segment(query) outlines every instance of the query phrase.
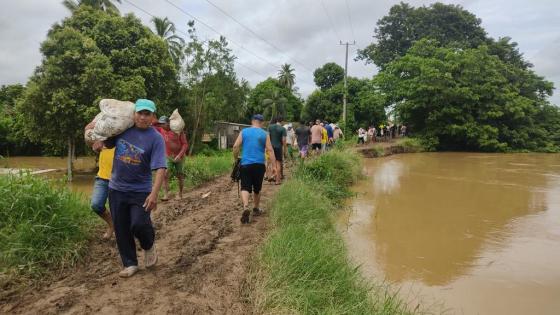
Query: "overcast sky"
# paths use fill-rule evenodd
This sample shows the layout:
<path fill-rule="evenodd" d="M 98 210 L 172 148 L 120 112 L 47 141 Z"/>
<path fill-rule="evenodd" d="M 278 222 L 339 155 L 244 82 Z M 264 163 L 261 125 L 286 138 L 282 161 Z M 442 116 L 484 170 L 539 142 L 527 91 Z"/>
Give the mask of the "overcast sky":
<path fill-rule="evenodd" d="M 238 58 L 236 68 L 238 75 L 245 78 L 254 86 L 269 76 L 276 76 L 280 64 L 289 63 L 296 69 L 296 84 L 305 97 L 315 88 L 312 74 L 313 70 L 327 62 L 335 62 L 344 66 L 344 48 L 339 42 L 357 42 L 349 51 L 349 75 L 360 77 L 372 77 L 376 72 L 375 66 L 353 61 L 357 48 L 362 48 L 371 42 L 376 21 L 388 13 L 389 8 L 400 1 L 378 0 L 190 0 L 123 0 L 119 6 L 121 13 L 133 12 L 149 26 L 151 17 L 129 3 L 133 3 L 153 15 L 170 18 L 180 30 L 186 30 L 187 21 L 193 19 L 171 4 L 195 16 L 229 39 L 231 47 Z M 441 2 L 459 4 L 482 19 L 482 25 L 493 38 L 509 36 L 515 40 L 528 60 L 534 64 L 535 71 L 560 87 L 560 0 L 458 0 Z M 20 0 L 16 1 L 4 1 L 0 15 L 0 84 L 25 83 L 41 60 L 39 46 L 51 25 L 69 15 L 59 0 Z M 197 22 L 200 38 L 217 38 L 217 33 Z M 215 8 L 211 3 L 222 9 L 256 33 L 258 37 Z M 415 6 L 429 4 L 435 1 L 413 0 L 407 2 Z M 557 88 L 552 99 L 554 103 L 560 105 L 560 92 Z"/>

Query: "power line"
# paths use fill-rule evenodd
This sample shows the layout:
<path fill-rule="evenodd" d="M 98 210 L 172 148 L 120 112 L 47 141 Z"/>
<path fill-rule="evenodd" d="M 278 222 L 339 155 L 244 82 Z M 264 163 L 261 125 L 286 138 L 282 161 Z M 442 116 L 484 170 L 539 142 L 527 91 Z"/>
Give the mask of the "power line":
<path fill-rule="evenodd" d="M 266 43 L 281 53 L 284 57 L 288 57 L 288 58 L 304 68 L 305 69 L 311 72 L 312 72 L 312 70 L 308 68 L 302 63 L 297 60 L 297 59 L 286 56 L 279 47 L 278 47 L 264 38 L 247 26 L 231 15 L 223 9 L 218 6 L 211 1 L 209 0 L 204 0 L 222 13 L 223 14 L 227 16 L 234 21 L 253 35 L 262 41 Z"/>
<path fill-rule="evenodd" d="M 325 5 L 323 0 L 321 0 L 321 3 L 325 13 L 326 13 L 327 16 L 330 24 L 331 25 L 331 29 L 335 35 L 338 40 L 341 38 L 335 28 L 334 25 L 333 21 Z"/>
<path fill-rule="evenodd" d="M 211 26 L 190 13 L 186 11 L 169 0 L 166 0 L 167 4 L 168 3 L 184 14 L 192 18 L 208 28 L 217 34 L 227 39 L 227 37 Z M 266 63 L 272 67 L 275 68 L 278 67 L 264 58 L 258 55 L 250 50 L 230 39 L 228 39 L 229 41 L 247 52 Z"/>
<path fill-rule="evenodd" d="M 355 35 L 353 26 L 351 16 L 348 0 L 345 0 L 346 5 L 347 13 L 348 20 L 351 28 L 351 31 L 354 42 L 355 42 Z"/>
<path fill-rule="evenodd" d="M 145 14 L 153 18 L 157 18 L 157 16 L 156 16 L 144 9 L 132 2 L 128 0 L 123 0 L 127 3 Z M 234 63 L 249 70 L 254 73 L 263 77 L 264 78 L 269 77 L 248 66 L 234 59 Z M 187 32 L 182 30 L 182 29 L 175 27 L 177 28 L 175 28 L 177 32 L 182 34 L 187 37 L 190 36 Z M 202 43 L 204 46 L 204 44 L 208 45 L 207 41 Z"/>

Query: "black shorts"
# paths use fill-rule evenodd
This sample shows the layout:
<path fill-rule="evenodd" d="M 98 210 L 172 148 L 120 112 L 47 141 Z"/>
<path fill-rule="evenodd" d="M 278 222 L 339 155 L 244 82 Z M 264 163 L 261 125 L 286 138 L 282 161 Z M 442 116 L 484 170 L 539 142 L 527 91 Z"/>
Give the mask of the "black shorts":
<path fill-rule="evenodd" d="M 254 191 L 257 195 L 261 191 L 263 180 L 265 174 L 266 168 L 264 164 L 249 164 L 247 165 L 242 165 L 240 169 L 241 190 L 247 191 L 251 193 Z"/>
<path fill-rule="evenodd" d="M 276 161 L 277 161 L 281 162 L 283 159 L 283 151 L 282 147 L 279 148 L 273 147 L 273 149 Z"/>
<path fill-rule="evenodd" d="M 312 150 L 321 150 L 322 148 L 322 144 L 320 143 L 313 143 L 312 146 Z"/>

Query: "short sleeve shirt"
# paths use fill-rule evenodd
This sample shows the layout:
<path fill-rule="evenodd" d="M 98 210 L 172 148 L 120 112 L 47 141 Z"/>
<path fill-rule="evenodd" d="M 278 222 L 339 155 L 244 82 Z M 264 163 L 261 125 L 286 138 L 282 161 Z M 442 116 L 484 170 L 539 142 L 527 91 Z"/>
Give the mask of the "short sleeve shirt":
<path fill-rule="evenodd" d="M 163 138 L 160 133 L 153 128 L 143 129 L 132 127 L 115 138 L 115 152 L 112 173 L 109 188 L 119 191 L 126 192 L 151 192 L 152 186 L 152 171 L 161 168 L 166 168 L 166 159 L 165 144 Z"/>
<path fill-rule="evenodd" d="M 298 145 L 308 145 L 311 132 L 309 127 L 305 126 L 301 126 L 296 129 L 295 133 L 297 137 L 297 141 Z"/>
<path fill-rule="evenodd" d="M 269 126 L 269 131 L 271 143 L 274 148 L 281 148 L 282 146 L 282 138 L 287 136 L 287 133 L 285 128 L 278 124 L 273 124 Z"/>
<path fill-rule="evenodd" d="M 115 148 L 109 149 L 105 148 L 100 152 L 99 159 L 99 171 L 98 169 L 97 177 L 98 177 L 102 179 L 109 180 L 111 177 L 112 168 L 114 156 Z"/>

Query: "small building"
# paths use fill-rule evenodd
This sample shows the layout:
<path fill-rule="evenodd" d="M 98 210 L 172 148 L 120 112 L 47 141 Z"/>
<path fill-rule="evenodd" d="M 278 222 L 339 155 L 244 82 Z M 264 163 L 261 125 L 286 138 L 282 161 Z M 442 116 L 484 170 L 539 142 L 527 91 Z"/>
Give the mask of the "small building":
<path fill-rule="evenodd" d="M 215 134 L 218 140 L 218 147 L 221 149 L 225 149 L 232 148 L 238 136 L 242 129 L 246 128 L 251 127 L 251 125 L 220 121 L 216 121 L 215 124 Z"/>

